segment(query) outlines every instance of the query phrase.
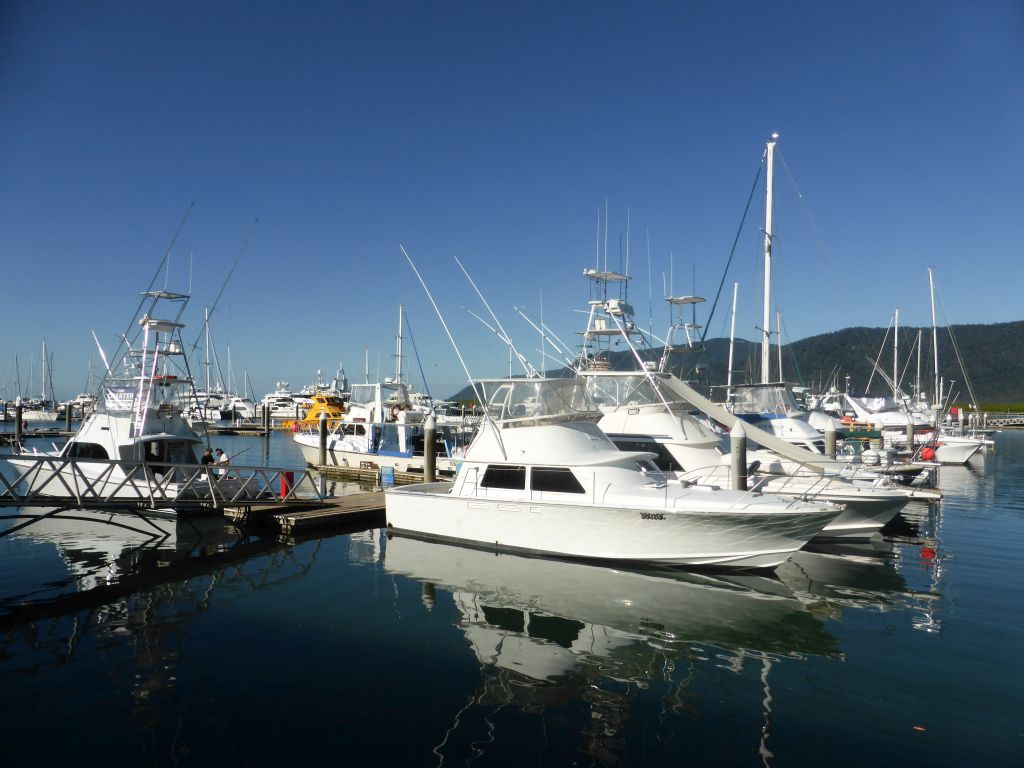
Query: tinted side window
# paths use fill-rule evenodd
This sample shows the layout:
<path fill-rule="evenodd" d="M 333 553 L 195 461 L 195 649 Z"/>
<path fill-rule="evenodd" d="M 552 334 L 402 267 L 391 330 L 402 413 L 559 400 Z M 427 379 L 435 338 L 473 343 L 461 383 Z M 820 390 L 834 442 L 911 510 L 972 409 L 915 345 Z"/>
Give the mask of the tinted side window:
<path fill-rule="evenodd" d="M 105 448 L 98 444 L 78 442 L 73 442 L 67 456 L 74 458 L 106 460 L 110 458 Z"/>
<path fill-rule="evenodd" d="M 525 482 L 526 470 L 524 466 L 497 465 L 489 465 L 484 474 L 479 486 L 486 488 L 525 489 Z"/>
<path fill-rule="evenodd" d="M 531 474 L 531 490 L 582 494 L 586 492 L 570 469 L 557 467 L 534 467 Z"/>

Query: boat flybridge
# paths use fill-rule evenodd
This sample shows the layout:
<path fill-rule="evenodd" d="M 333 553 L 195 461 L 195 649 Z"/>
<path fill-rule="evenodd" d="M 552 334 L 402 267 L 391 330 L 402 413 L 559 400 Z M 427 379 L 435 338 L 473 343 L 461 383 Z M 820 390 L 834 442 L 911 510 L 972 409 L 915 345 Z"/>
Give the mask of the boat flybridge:
<path fill-rule="evenodd" d="M 714 485 L 697 485 L 671 478 L 655 466 L 650 451 L 621 451 L 595 423 L 602 415 L 581 378 L 503 379 L 476 382 L 487 414 L 451 482 L 425 483 L 388 490 L 386 497 L 387 529 L 399 534 L 450 541 L 498 550 L 558 557 L 624 563 L 771 569 L 786 560 L 839 515 L 843 508 L 829 503 L 782 499 L 761 493 L 730 490 Z"/>
<path fill-rule="evenodd" d="M 158 306 L 175 305 L 179 319 L 189 295 L 162 291 L 147 291 L 141 295 L 150 303 L 149 311 L 138 322 L 138 334 L 130 341 L 117 369 L 108 371 L 94 411 L 60 450 L 54 453 L 24 452 L 7 460 L 22 472 L 21 480 L 27 483 L 29 493 L 47 496 L 76 496 L 80 494 L 103 498 L 158 499 L 179 498 L 203 499 L 214 495 L 234 497 L 243 490 L 240 479 L 212 474 L 199 468 L 195 448 L 202 441 L 182 416 L 182 403 L 187 403 L 193 387 L 181 336 L 182 322 L 158 318 L 150 314 Z M 216 493 L 210 486 L 216 481 Z"/>

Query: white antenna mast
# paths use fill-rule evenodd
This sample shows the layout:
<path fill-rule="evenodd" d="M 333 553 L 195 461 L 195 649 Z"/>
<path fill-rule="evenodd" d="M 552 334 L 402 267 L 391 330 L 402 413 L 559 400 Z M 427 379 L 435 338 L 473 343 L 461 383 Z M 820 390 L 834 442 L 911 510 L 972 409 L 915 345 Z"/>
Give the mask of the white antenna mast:
<path fill-rule="evenodd" d="M 541 344 L 541 359 L 542 363 L 541 372 L 541 378 L 545 378 L 546 366 L 546 352 L 545 335 L 542 331 L 540 334 Z M 540 309 L 540 318 L 541 324 L 543 327 L 543 292 L 542 289 L 539 293 Z"/>
<path fill-rule="evenodd" d="M 649 335 L 653 335 L 653 302 L 651 270 L 650 247 L 649 226 L 646 230 L 647 258 L 648 284 L 649 290 L 649 326 L 648 331 Z"/>
<path fill-rule="evenodd" d="M 629 208 L 627 208 L 627 220 L 626 237 L 625 260 L 625 265 L 624 274 L 629 274 L 629 261 L 630 239 L 630 235 L 631 213 Z"/>
<path fill-rule="evenodd" d="M 396 358 L 396 373 L 395 377 L 396 383 L 402 383 L 402 377 L 403 335 L 404 317 L 404 305 L 400 303 L 399 310 L 399 323 L 397 339 Z"/>
<path fill-rule="evenodd" d="M 608 272 L 607 261 L 607 250 L 608 228 L 608 200 L 607 197 L 605 202 L 604 223 L 604 271 Z"/>
<path fill-rule="evenodd" d="M 730 339 L 728 359 L 726 403 L 731 402 L 731 393 L 734 358 L 734 349 L 735 327 L 738 286 L 738 281 L 734 285 L 730 330 Z"/>

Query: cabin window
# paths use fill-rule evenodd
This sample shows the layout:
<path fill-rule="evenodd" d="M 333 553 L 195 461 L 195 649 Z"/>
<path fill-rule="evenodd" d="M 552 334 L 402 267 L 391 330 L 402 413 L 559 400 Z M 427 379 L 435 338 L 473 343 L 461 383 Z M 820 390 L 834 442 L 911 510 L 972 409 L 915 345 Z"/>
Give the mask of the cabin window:
<path fill-rule="evenodd" d="M 498 465 L 490 465 L 485 471 L 480 483 L 480 487 L 487 488 L 498 488 L 524 490 L 525 486 L 526 470 L 525 466 Z"/>
<path fill-rule="evenodd" d="M 106 449 L 99 444 L 82 442 L 72 442 L 66 455 L 71 458 L 102 460 L 109 460 L 109 455 Z"/>
<path fill-rule="evenodd" d="M 531 489 L 537 491 L 583 494 L 585 490 L 570 469 L 558 467 L 534 467 L 531 473 Z"/>

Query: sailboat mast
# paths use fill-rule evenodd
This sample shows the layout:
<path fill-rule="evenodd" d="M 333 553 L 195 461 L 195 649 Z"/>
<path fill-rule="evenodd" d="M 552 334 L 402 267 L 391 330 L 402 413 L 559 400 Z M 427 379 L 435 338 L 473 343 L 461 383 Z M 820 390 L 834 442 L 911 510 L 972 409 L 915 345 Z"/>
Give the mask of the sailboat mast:
<path fill-rule="evenodd" d="M 765 223 L 764 258 L 764 285 L 762 330 L 761 381 L 765 384 L 769 383 L 770 373 L 770 318 L 771 272 L 773 189 L 774 159 L 775 144 L 778 138 L 778 133 L 772 133 L 766 148 L 766 192 Z"/>
<path fill-rule="evenodd" d="M 895 314 L 894 327 L 893 360 L 893 394 L 894 398 L 898 398 L 898 340 L 899 316 L 899 309 L 896 307 Z"/>
<path fill-rule="evenodd" d="M 932 333 L 934 380 L 934 396 L 933 403 L 937 405 L 941 404 L 941 398 L 939 378 L 938 350 L 937 345 L 937 329 L 936 322 L 934 288 L 933 270 L 930 266 L 928 269 L 929 276 L 930 294 Z"/>
<path fill-rule="evenodd" d="M 209 308 L 207 306 L 204 310 L 205 351 L 205 387 L 206 397 L 209 397 L 211 383 L 210 382 L 210 359 L 209 355 L 210 351 L 209 313 Z"/>
<path fill-rule="evenodd" d="M 920 373 L 921 369 L 921 357 L 922 333 L 919 328 L 917 338 L 916 372 L 915 375 L 915 397 L 920 399 L 921 389 Z"/>

